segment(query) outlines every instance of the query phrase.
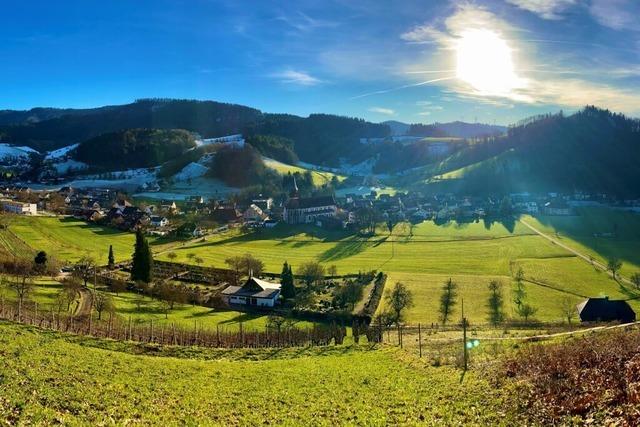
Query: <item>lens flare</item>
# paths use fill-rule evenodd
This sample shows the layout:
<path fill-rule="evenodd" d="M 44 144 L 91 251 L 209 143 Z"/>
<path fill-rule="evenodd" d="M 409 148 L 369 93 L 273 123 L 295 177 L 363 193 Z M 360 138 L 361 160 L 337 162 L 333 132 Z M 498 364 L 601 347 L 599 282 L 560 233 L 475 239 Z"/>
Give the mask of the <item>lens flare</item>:
<path fill-rule="evenodd" d="M 456 73 L 458 78 L 471 86 L 482 95 L 506 96 L 510 94 L 513 90 L 523 86 L 523 82 L 515 72 L 512 56 L 512 52 L 506 41 L 493 31 L 487 30 L 469 30 L 462 33 L 456 47 L 457 61 Z"/>

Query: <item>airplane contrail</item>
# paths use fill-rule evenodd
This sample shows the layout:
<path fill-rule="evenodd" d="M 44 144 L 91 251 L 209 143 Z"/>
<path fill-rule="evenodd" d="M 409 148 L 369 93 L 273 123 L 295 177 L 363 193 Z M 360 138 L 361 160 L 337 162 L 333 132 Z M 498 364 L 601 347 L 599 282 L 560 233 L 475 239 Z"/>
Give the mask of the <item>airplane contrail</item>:
<path fill-rule="evenodd" d="M 417 83 L 405 85 L 393 88 L 375 91 L 359 95 L 350 98 L 348 99 L 353 100 L 373 95 L 386 93 L 407 88 L 420 86 L 441 81 L 448 80 L 456 78 L 452 76 L 448 77 L 439 78 Z"/>

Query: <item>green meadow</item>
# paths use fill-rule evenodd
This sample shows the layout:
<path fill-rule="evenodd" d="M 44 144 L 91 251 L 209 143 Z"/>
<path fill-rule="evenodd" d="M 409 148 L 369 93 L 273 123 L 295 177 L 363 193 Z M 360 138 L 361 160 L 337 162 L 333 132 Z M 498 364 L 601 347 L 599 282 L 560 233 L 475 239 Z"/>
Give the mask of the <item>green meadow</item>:
<path fill-rule="evenodd" d="M 0 321 L 0 379 L 0 423 L 10 425 L 94 425 L 113 424 L 172 425 L 177 422 L 188 425 L 251 425 L 266 424 L 289 425 L 509 425 L 515 422 L 504 406 L 502 394 L 477 372 L 468 372 L 461 384 L 459 371 L 451 367 L 432 367 L 396 349 L 374 349 L 367 345 L 352 345 L 268 350 L 225 351 L 192 349 L 183 356 L 175 351 L 172 358 L 160 356 L 170 348 L 149 349 L 159 356 L 139 355 L 144 349 L 136 345 L 61 334 Z"/>
<path fill-rule="evenodd" d="M 131 233 L 87 223 L 83 221 L 71 218 L 53 217 L 35 217 L 17 216 L 12 218 L 7 230 L 2 230 L 0 244 L 7 247 L 8 243 L 17 240 L 36 251 L 43 250 L 49 254 L 54 255 L 58 260 L 68 262 L 75 262 L 84 256 L 91 256 L 100 264 L 106 264 L 107 260 L 109 245 L 113 245 L 114 254 L 117 262 L 130 259 L 132 253 L 135 236 Z M 154 238 L 150 238 L 151 245 L 160 244 Z"/>
<path fill-rule="evenodd" d="M 268 272 L 280 272 L 284 261 L 290 262 L 294 272 L 305 261 L 317 261 L 326 266 L 336 265 L 339 275 L 371 270 L 383 271 L 389 275 L 388 286 L 402 281 L 414 292 L 415 304 L 409 311 L 407 321 L 430 323 L 438 321 L 437 308 L 441 285 L 450 277 L 458 283 L 468 316 L 475 323 L 486 323 L 485 301 L 488 295 L 487 286 L 490 280 L 497 279 L 503 283 L 507 313 L 513 316 L 512 292 L 516 284 L 511 277 L 520 266 L 525 274 L 525 286 L 529 301 L 537 310 L 535 318 L 545 321 L 562 321 L 561 307 L 565 298 L 576 303 L 587 297 L 608 296 L 612 298 L 629 299 L 632 306 L 640 311 L 639 293 L 629 285 L 619 283 L 581 258 L 537 234 L 517 220 L 506 222 L 486 222 L 458 223 L 453 221 L 437 225 L 430 221 L 413 226 L 403 223 L 396 226 L 391 234 L 381 227 L 375 236 L 367 238 L 350 235 L 341 231 L 327 231 L 311 226 L 281 226 L 245 234 L 237 229 L 179 246 L 152 241 L 157 259 L 168 260 L 169 252 L 174 252 L 179 262 L 194 262 L 193 254 L 207 266 L 226 267 L 225 258 L 248 252 L 262 260 Z M 567 245 L 606 263 L 609 257 L 616 256 L 623 261 L 622 274 L 627 277 L 640 269 L 640 215 L 610 209 L 584 208 L 579 211 L 580 215 L 564 217 L 522 216 L 523 220 Z M 83 254 L 83 247 L 98 258 L 106 256 L 108 245 L 113 244 L 117 259 L 127 259 L 132 249 L 133 235 L 91 225 L 79 221 L 54 218 L 18 218 L 9 230 L 34 249 L 43 249 L 63 259 L 74 260 Z M 176 319 L 192 322 L 199 314 L 193 311 L 209 309 L 184 307 L 182 316 L 175 314 Z M 134 301 L 124 300 L 118 305 L 123 315 L 131 312 Z M 209 313 L 213 323 L 225 322 L 230 314 Z M 159 320 L 164 315 L 151 307 L 147 313 L 138 315 Z M 261 325 L 264 320 L 247 318 L 247 324 Z M 458 305 L 453 317 L 460 316 Z"/>
<path fill-rule="evenodd" d="M 291 165 L 269 158 L 263 158 L 265 165 L 269 168 L 274 170 L 280 174 L 285 175 L 289 173 L 298 173 L 303 174 L 307 172 L 310 172 L 312 176 L 314 185 L 319 186 L 330 183 L 334 176 L 337 177 L 338 181 L 342 181 L 346 179 L 344 175 L 335 174 L 331 172 L 318 171 L 309 169 L 299 166 Z"/>

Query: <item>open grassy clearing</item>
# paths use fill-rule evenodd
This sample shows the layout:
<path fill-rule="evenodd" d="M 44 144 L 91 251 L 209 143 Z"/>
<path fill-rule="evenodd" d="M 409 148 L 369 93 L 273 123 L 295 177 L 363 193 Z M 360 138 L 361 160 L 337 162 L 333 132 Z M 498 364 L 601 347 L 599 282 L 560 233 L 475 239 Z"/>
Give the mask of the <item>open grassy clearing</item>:
<path fill-rule="evenodd" d="M 547 233 L 568 246 L 605 264 L 610 257 L 618 257 L 623 263 L 621 274 L 627 276 L 640 270 L 640 215 L 635 213 L 604 208 L 583 208 L 577 210 L 578 215 L 570 216 L 524 216 L 522 219 L 541 231 Z"/>
<path fill-rule="evenodd" d="M 284 259 L 291 263 L 294 269 L 305 261 L 314 260 L 327 265 L 335 264 L 341 274 L 376 269 L 389 273 L 388 285 L 400 281 L 407 284 L 415 294 L 416 304 L 409 312 L 407 320 L 411 322 L 437 323 L 438 296 L 443 282 L 450 277 L 460 285 L 471 318 L 478 323 L 486 323 L 487 285 L 491 279 L 500 279 L 505 286 L 505 297 L 508 315 L 513 316 L 511 291 L 515 285 L 511 279 L 516 268 L 522 267 L 529 282 L 525 284 L 529 300 L 538 310 L 534 318 L 545 321 L 562 321 L 561 305 L 566 296 L 573 304 L 589 296 L 607 295 L 613 298 L 627 299 L 637 297 L 637 292 L 619 284 L 575 255 L 537 235 L 520 223 L 447 223 L 439 226 L 432 222 L 424 222 L 412 228 L 404 224 L 397 226 L 391 236 L 381 230 L 377 236 L 368 239 L 310 228 L 264 230 L 257 234 L 241 235 L 237 231 L 209 238 L 204 242 L 195 243 L 175 250 L 179 261 L 188 262 L 187 253 L 196 253 L 209 265 L 224 266 L 224 260 L 232 255 L 246 252 L 257 254 L 265 263 L 268 271 L 278 272 Z M 640 303 L 636 300 L 630 302 L 635 309 L 640 309 Z"/>
<path fill-rule="evenodd" d="M 338 178 L 339 183 L 347 178 L 343 175 L 335 174 L 331 172 L 318 171 L 309 169 L 299 166 L 291 165 L 269 158 L 264 157 L 263 160 L 266 166 L 274 170 L 280 174 L 285 175 L 289 173 L 297 173 L 303 174 L 307 172 L 311 172 L 313 179 L 314 186 L 319 186 L 330 183 L 334 176 Z"/>
<path fill-rule="evenodd" d="M 96 348 L 88 340 L 70 337 L 0 321 L 0 352 L 3 361 L 0 365 L 3 386 L 0 390 L 0 420 L 10 424 L 80 424 L 113 423 L 172 424 L 178 421 L 189 424 L 232 425 L 282 424 L 286 425 L 393 424 L 419 424 L 507 425 L 514 421 L 505 413 L 500 392 L 474 372 L 468 373 L 461 385 L 459 371 L 448 367 L 429 367 L 392 349 L 368 351 L 347 346 L 319 349 L 315 356 L 280 359 L 270 350 L 265 350 L 265 360 L 251 361 L 178 359 L 170 357 L 139 356 Z"/>
<path fill-rule="evenodd" d="M 243 253 L 251 253 L 265 262 L 267 271 L 280 272 L 285 259 L 293 266 L 294 273 L 303 262 L 313 260 L 328 266 L 336 265 L 340 274 L 377 269 L 389 274 L 388 285 L 402 280 L 415 292 L 416 304 L 409 312 L 408 322 L 437 322 L 437 305 L 442 283 L 450 276 L 459 283 L 472 321 L 483 324 L 486 320 L 484 304 L 487 296 L 486 286 L 493 277 L 504 282 L 508 315 L 512 310 L 510 292 L 514 285 L 511 279 L 516 267 L 522 267 L 528 280 L 526 287 L 531 303 L 538 308 L 537 319 L 548 321 L 560 321 L 562 300 L 566 297 L 575 303 L 588 296 L 607 296 L 624 299 L 635 298 L 639 294 L 627 285 L 622 286 L 578 257 L 538 235 L 517 221 L 502 223 L 457 223 L 453 221 L 440 225 L 426 221 L 413 227 L 403 224 L 397 225 L 391 236 L 381 228 L 376 236 L 369 238 L 358 237 L 338 231 L 331 232 L 308 226 L 293 227 L 283 226 L 247 235 L 235 230 L 181 246 L 154 244 L 158 259 L 167 260 L 168 247 L 178 255 L 176 261 L 189 263 L 188 254 L 193 253 L 204 260 L 204 265 L 226 268 L 225 259 Z M 581 216 L 563 217 L 523 217 L 527 222 L 567 244 L 606 262 L 607 257 L 614 254 L 624 260 L 623 275 L 635 272 L 640 262 L 640 218 L 632 213 L 590 208 L 581 210 Z M 88 225 L 79 221 L 54 218 L 20 218 L 9 228 L 35 248 L 42 248 L 52 254 L 63 253 L 63 260 L 81 256 L 81 248 L 85 243 L 97 257 L 106 257 L 108 245 L 113 243 L 117 259 L 127 259 L 132 249 L 134 235 Z M 214 324 L 230 321 L 229 316 L 247 316 L 228 312 L 203 314 L 185 307 L 175 314 L 176 321 L 191 323 L 201 315 Z M 139 313 L 139 317 L 160 321 L 164 314 L 153 306 L 144 313 Z M 618 238 L 593 237 L 594 233 L 609 233 L 617 223 Z M 122 314 L 129 313 L 134 306 L 133 300 L 121 302 Z M 262 325 L 264 320 L 239 317 L 249 325 Z M 631 306 L 640 311 L 640 300 L 631 300 Z"/>
<path fill-rule="evenodd" d="M 174 249 L 179 262 L 192 262 L 186 256 L 191 252 L 203 258 L 205 265 L 224 267 L 224 260 L 235 254 L 249 252 L 263 260 L 268 271 L 279 272 L 285 259 L 295 268 L 306 261 L 315 260 L 328 265 L 335 264 L 341 273 L 352 273 L 375 269 L 390 272 L 440 272 L 444 274 L 456 272 L 507 274 L 510 259 L 522 257 L 546 257 L 559 256 L 566 253 L 538 236 L 533 235 L 524 227 L 517 225 L 512 235 L 503 225 L 493 224 L 489 229 L 482 223 L 471 223 L 459 227 L 451 225 L 439 227 L 431 223 L 423 223 L 414 228 L 412 237 L 408 227 L 397 227 L 391 236 L 382 231 L 374 237 L 366 238 L 345 234 L 341 232 L 329 232 L 313 227 L 278 227 L 273 230 L 265 230 L 252 234 L 242 234 L 238 231 L 207 237 L 206 242 L 196 242 Z M 167 253 L 162 253 L 159 258 L 165 260 Z"/>
<path fill-rule="evenodd" d="M 74 262 L 85 256 L 91 256 L 100 264 L 106 264 L 107 260 L 109 245 L 113 245 L 116 262 L 130 259 L 133 249 L 135 238 L 134 234 L 117 230 L 112 228 L 99 226 L 71 218 L 51 217 L 34 217 L 18 216 L 13 218 L 7 230 L 2 230 L 1 235 L 11 233 L 34 250 L 42 250 L 62 261 Z M 151 245 L 158 245 L 164 240 L 157 240 L 150 236 L 149 240 Z"/>

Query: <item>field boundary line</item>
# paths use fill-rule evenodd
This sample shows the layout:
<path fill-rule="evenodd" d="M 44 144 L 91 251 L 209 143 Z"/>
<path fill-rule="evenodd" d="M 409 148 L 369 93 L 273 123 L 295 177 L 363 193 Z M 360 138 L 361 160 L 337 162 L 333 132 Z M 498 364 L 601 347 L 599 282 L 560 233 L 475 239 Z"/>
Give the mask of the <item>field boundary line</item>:
<path fill-rule="evenodd" d="M 613 280 L 617 281 L 613 274 L 605 265 L 598 261 L 567 245 L 539 230 L 522 219 L 518 219 L 518 221 L 542 237 L 546 239 L 560 247 L 572 253 L 581 258 L 585 261 L 591 265 L 596 267 L 600 269 L 610 276 Z M 628 279 L 619 274 L 617 274 L 618 279 L 626 284 L 633 285 L 633 283 Z"/>

